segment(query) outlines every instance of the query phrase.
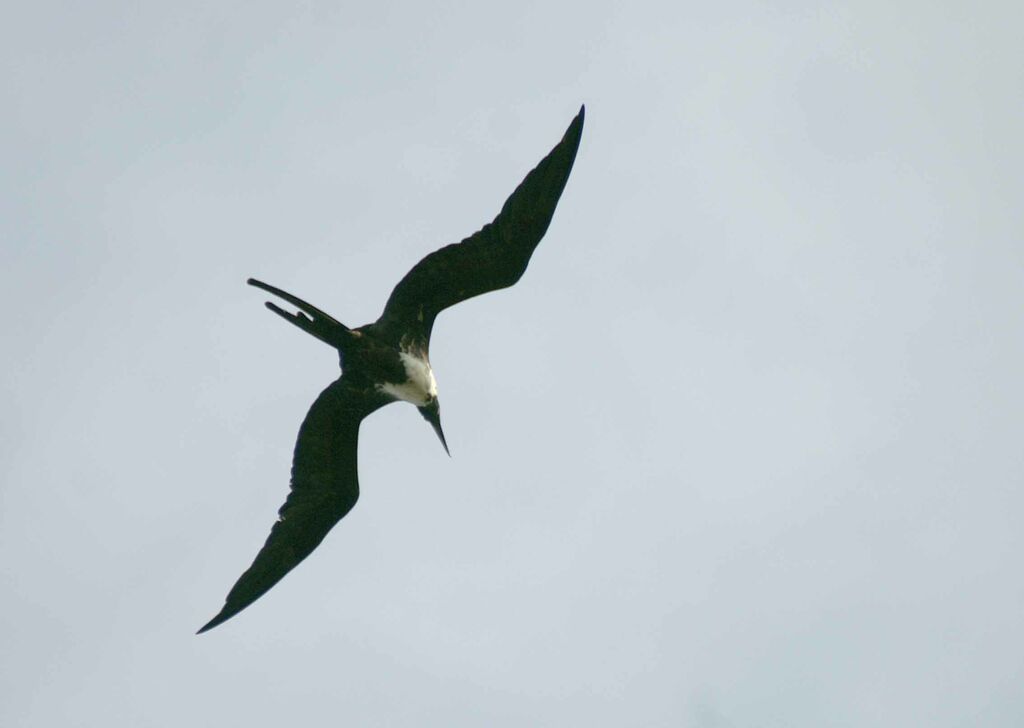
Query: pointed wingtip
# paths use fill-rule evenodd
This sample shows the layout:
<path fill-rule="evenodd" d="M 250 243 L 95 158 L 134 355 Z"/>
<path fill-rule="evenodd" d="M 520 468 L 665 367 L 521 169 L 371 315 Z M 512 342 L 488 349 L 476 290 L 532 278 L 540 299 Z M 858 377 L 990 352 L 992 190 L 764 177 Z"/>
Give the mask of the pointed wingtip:
<path fill-rule="evenodd" d="M 219 624 L 216 617 L 207 623 L 198 630 L 195 634 L 198 635 L 202 634 L 208 631 Z"/>
<path fill-rule="evenodd" d="M 199 629 L 195 634 L 197 635 L 202 634 L 221 624 L 235 614 L 237 612 L 228 612 L 225 604 L 225 609 L 222 609 L 218 614 Z"/>
<path fill-rule="evenodd" d="M 585 117 L 585 105 L 581 105 L 579 112 L 573 119 L 566 130 L 562 140 L 562 144 L 567 144 L 573 148 L 573 156 L 575 156 L 575 149 L 577 149 L 582 135 Z"/>
<path fill-rule="evenodd" d="M 585 104 L 581 104 L 579 111 L 570 126 L 577 126 L 582 127 L 585 117 Z"/>

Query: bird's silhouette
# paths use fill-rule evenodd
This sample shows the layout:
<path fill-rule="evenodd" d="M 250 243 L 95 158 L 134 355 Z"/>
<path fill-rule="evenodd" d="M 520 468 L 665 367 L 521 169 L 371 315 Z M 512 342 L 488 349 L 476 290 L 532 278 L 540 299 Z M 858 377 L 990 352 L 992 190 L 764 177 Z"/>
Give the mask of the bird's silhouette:
<path fill-rule="evenodd" d="M 533 252 L 547 230 L 575 160 L 584 121 L 582 106 L 561 140 L 512 193 L 493 222 L 462 241 L 439 249 L 419 261 L 394 288 L 378 321 L 352 330 L 322 311 L 291 294 L 252 278 L 248 283 L 283 299 L 299 310 L 294 314 L 268 301 L 268 308 L 303 330 L 338 350 L 342 374 L 317 397 L 299 430 L 291 472 L 291 490 L 262 549 L 230 591 L 220 612 L 199 630 L 199 634 L 225 622 L 264 594 L 318 546 L 332 527 L 354 506 L 358 497 L 357 446 L 360 421 L 380 407 L 402 399 L 415 405 L 448 449 L 441 426 L 436 384 L 429 362 L 429 342 L 435 318 L 444 309 L 472 297 L 515 284 L 524 273 Z"/>

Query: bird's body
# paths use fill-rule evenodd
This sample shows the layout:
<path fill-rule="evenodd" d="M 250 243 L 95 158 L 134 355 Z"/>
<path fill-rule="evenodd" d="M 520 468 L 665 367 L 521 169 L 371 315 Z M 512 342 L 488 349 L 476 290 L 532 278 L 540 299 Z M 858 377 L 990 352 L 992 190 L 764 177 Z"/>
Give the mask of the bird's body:
<path fill-rule="evenodd" d="M 398 383 L 384 381 L 376 385 L 378 390 L 396 399 L 408 402 L 418 407 L 426 406 L 429 402 L 437 397 L 437 387 L 435 377 L 428 361 L 418 353 L 413 351 L 408 352 L 399 350 L 399 357 L 405 373 L 405 381 Z"/>
<path fill-rule="evenodd" d="M 203 632 L 225 621 L 259 598 L 319 545 L 328 532 L 354 505 L 358 497 L 357 446 L 359 425 L 367 415 L 391 402 L 406 401 L 416 406 L 448 449 L 441 426 L 436 382 L 429 360 L 429 341 L 435 317 L 445 308 L 482 293 L 513 285 L 521 277 L 536 246 L 545 233 L 573 165 L 583 126 L 582 107 L 561 141 L 518 186 L 493 222 L 459 243 L 443 247 L 421 260 L 394 288 L 378 321 L 352 330 L 306 302 L 282 290 L 250 278 L 249 283 L 292 303 L 300 313 L 291 313 L 268 301 L 267 307 L 295 325 L 338 350 L 343 375 L 318 396 L 300 428 L 292 466 L 291 491 L 263 548 L 229 593 L 222 611 L 198 631 Z"/>

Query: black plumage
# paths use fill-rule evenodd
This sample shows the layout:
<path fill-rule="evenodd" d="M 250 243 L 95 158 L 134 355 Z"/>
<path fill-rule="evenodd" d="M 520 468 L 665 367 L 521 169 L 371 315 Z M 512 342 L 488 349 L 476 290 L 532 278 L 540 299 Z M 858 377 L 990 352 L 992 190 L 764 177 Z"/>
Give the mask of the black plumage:
<path fill-rule="evenodd" d="M 446 448 L 428 355 L 430 337 L 435 317 L 447 307 L 477 295 L 513 285 L 523 275 L 533 252 L 547 229 L 573 165 L 582 133 L 584 111 L 582 107 L 557 146 L 524 178 L 493 221 L 468 238 L 431 253 L 414 266 L 394 288 L 378 321 L 352 330 L 301 299 L 252 278 L 248 282 L 293 304 L 299 311 L 293 314 L 268 301 L 267 306 L 275 313 L 338 350 L 343 374 L 317 397 L 300 428 L 291 471 L 291 491 L 262 550 L 232 588 L 221 611 L 198 631 L 205 632 L 238 613 L 266 592 L 319 545 L 331 528 L 354 506 L 358 497 L 357 449 L 359 425 L 364 418 L 382 406 L 401 399 L 413 402 L 434 428 Z"/>

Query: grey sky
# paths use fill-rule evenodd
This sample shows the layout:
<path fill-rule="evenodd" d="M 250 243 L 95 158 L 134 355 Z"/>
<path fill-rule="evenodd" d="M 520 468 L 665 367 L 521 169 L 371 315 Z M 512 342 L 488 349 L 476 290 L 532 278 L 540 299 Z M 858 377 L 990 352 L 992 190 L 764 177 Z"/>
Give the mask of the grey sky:
<path fill-rule="evenodd" d="M 1023 239 L 1024 65 L 1017 3 L 698 4 L 660 3 L 410 3 L 337 5 L 309 3 L 21 4 L 0 22 L 0 298 L 5 359 L 0 389 L 0 724 L 5 726 L 406 725 L 482 726 L 1012 726 L 1024 724 L 1024 535 Z M 439 317 L 432 346 L 452 460 L 411 406 L 389 406 L 364 422 L 360 447 L 362 500 L 309 560 L 243 614 L 203 637 L 194 637 L 262 543 L 285 494 L 296 429 L 314 397 L 338 372 L 330 350 L 267 313 L 249 275 L 294 292 L 353 326 L 375 319 L 395 282 L 424 254 L 480 228 L 586 102 L 588 122 L 574 172 L 547 237 L 517 287 L 463 304 Z"/>

